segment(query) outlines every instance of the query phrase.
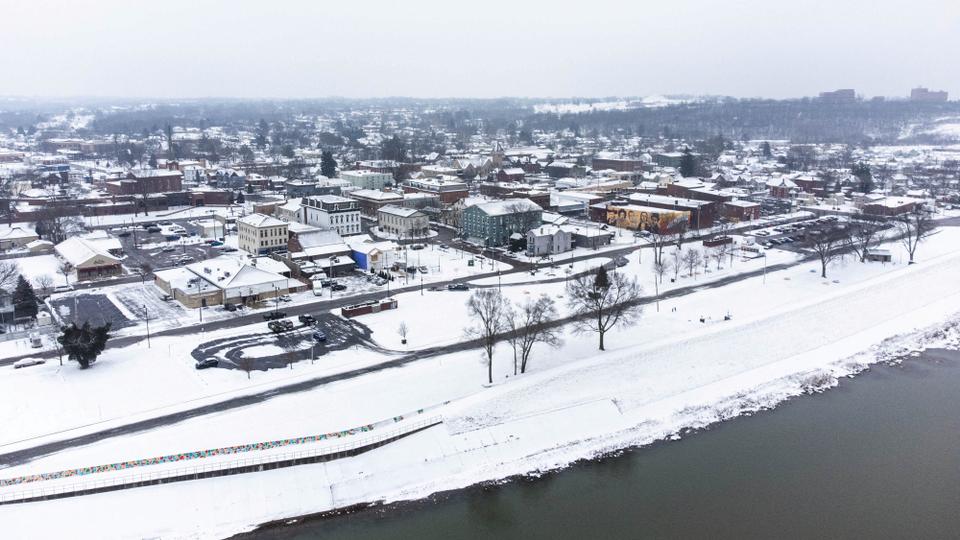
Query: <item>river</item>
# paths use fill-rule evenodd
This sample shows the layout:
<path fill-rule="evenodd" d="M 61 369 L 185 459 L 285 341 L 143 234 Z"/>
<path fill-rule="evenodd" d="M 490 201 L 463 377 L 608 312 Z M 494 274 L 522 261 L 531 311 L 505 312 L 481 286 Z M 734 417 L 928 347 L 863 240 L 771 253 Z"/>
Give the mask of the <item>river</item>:
<path fill-rule="evenodd" d="M 775 409 L 725 422 L 675 441 L 660 443 L 574 466 L 536 479 L 526 479 L 437 495 L 428 500 L 369 509 L 335 517 L 311 518 L 242 535 L 253 539 L 320 539 L 353 540 L 391 539 L 688 538 L 957 538 L 960 534 L 960 353 L 933 349 L 898 366 L 880 365 L 820 395 L 792 399 Z"/>

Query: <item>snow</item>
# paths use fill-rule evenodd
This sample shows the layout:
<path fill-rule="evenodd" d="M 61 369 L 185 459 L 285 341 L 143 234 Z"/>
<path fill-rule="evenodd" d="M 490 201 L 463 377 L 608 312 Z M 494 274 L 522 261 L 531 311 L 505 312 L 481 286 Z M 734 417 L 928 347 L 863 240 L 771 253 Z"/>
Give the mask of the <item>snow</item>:
<path fill-rule="evenodd" d="M 485 386 L 485 369 L 476 350 L 451 353 L 329 384 L 323 390 L 282 395 L 258 404 L 60 452 L 4 471 L 2 477 L 223 445 L 322 432 L 386 418 L 398 412 L 439 404 L 444 424 L 357 457 L 308 466 L 0 508 L 0 517 L 9 536 L 131 537 L 222 537 L 245 530 L 260 522 L 370 501 L 419 498 L 434 492 L 556 467 L 624 447 L 675 437 L 685 428 L 698 427 L 768 406 L 803 392 L 825 388 L 895 350 L 929 343 L 929 329 L 960 318 L 960 228 L 944 228 L 920 247 L 918 265 L 899 264 L 904 250 L 897 242 L 883 246 L 894 253 L 894 264 L 848 262 L 831 267 L 829 279 L 820 279 L 817 262 L 807 262 L 782 270 L 662 301 L 659 312 L 649 305 L 638 325 L 609 333 L 606 352 L 597 353 L 595 336 L 567 336 L 562 351 L 535 348 L 530 373 L 513 378 L 508 346 L 498 346 L 494 386 Z M 139 345 L 106 353 L 93 370 L 59 369 L 55 363 L 22 370 L 0 369 L 0 392 L 32 396 L 1 412 L 6 452 L 27 443 L 10 444 L 12 439 L 54 431 L 104 419 L 99 428 L 185 407 L 384 360 L 382 354 L 361 349 L 335 352 L 316 364 L 257 374 L 249 384 L 243 372 L 195 371 L 184 353 L 202 335 L 155 340 L 153 351 Z M 380 343 L 391 346 L 401 314 L 411 327 L 411 341 L 457 337 L 463 293 L 445 292 L 399 294 L 400 310 L 362 317 Z M 517 284 L 503 289 L 512 299 L 540 293 L 559 294 L 561 283 Z M 643 266 L 634 260 L 620 270 L 652 280 L 645 252 Z M 426 294 L 444 295 L 442 318 Z M 244 328 L 207 334 L 206 339 L 244 333 Z M 678 285 L 705 284 L 704 276 L 681 279 Z M 788 260 L 796 255 L 771 249 L 768 257 Z M 739 262 L 725 272 L 741 271 L 759 261 Z"/>

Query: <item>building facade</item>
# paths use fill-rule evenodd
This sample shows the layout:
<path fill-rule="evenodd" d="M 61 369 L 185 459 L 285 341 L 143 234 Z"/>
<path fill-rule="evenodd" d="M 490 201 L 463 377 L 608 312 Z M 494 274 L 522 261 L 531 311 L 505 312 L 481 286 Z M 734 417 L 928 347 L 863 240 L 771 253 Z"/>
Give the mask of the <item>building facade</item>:
<path fill-rule="evenodd" d="M 362 233 L 361 218 L 358 201 L 340 196 L 332 195 L 315 196 L 302 199 L 305 224 L 323 228 L 333 229 L 342 236 Z"/>
<path fill-rule="evenodd" d="M 542 208 L 528 199 L 508 199 L 506 200 L 473 205 L 464 209 L 462 218 L 463 236 L 473 242 L 486 246 L 501 246 L 506 244 L 514 234 L 518 234 L 521 239 L 530 230 L 542 224 Z"/>
<path fill-rule="evenodd" d="M 381 232 L 403 239 L 421 238 L 427 236 L 430 230 L 428 216 L 419 210 L 391 205 L 381 207 L 378 213 L 378 225 Z"/>
<path fill-rule="evenodd" d="M 238 232 L 238 244 L 239 248 L 253 255 L 265 255 L 275 251 L 286 251 L 288 238 L 287 223 L 271 216 L 263 214 L 251 214 L 237 220 Z"/>

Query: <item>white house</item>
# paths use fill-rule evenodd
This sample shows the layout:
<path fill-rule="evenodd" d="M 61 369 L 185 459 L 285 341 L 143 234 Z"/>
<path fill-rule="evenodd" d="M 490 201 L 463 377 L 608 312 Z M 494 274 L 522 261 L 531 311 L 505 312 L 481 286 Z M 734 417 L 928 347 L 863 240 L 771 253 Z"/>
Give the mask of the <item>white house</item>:
<path fill-rule="evenodd" d="M 526 252 L 528 256 L 542 256 L 562 253 L 572 250 L 572 234 L 557 225 L 543 225 L 527 232 L 526 238 L 527 244 Z"/>

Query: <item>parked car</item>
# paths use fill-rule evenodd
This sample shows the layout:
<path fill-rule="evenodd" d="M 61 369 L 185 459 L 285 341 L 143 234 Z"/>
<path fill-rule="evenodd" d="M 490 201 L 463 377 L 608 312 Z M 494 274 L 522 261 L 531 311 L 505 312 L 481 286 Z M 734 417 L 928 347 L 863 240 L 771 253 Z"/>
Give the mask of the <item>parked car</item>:
<path fill-rule="evenodd" d="M 196 362 L 195 367 L 196 370 L 218 367 L 219 363 L 218 359 L 214 358 L 206 358 Z"/>
<path fill-rule="evenodd" d="M 277 298 L 282 302 L 290 302 L 293 300 L 292 299 L 289 295 L 283 294 L 285 295 L 281 295 Z"/>
<path fill-rule="evenodd" d="M 298 317 L 299 321 L 305 325 L 310 326 L 314 325 L 316 322 L 316 318 L 309 314 L 303 314 Z"/>
<path fill-rule="evenodd" d="M 617 267 L 621 267 L 626 266 L 629 262 L 628 258 L 621 256 L 619 256 L 614 259 L 615 264 Z"/>
<path fill-rule="evenodd" d="M 318 330 L 313 333 L 313 339 L 319 342 L 324 342 L 328 339 L 327 338 L 326 334 L 323 332 Z"/>
<path fill-rule="evenodd" d="M 425 274 L 429 272 L 428 267 L 422 265 L 418 267 L 419 272 Z"/>
<path fill-rule="evenodd" d="M 176 247 L 174 246 L 165 246 L 160 250 L 163 252 L 168 252 L 166 253 L 172 252 L 176 250 Z"/>
<path fill-rule="evenodd" d="M 14 368 L 17 369 L 45 363 L 45 360 L 41 358 L 29 357 L 28 358 L 24 358 L 17 361 L 13 364 Z"/>
<path fill-rule="evenodd" d="M 69 292 L 73 290 L 73 286 L 68 284 L 66 285 L 62 285 L 56 286 L 53 290 L 54 293 L 58 293 Z"/>
<path fill-rule="evenodd" d="M 229 312 L 233 312 L 237 311 L 237 306 L 231 303 L 225 303 L 223 306 L 224 310 L 228 311 Z"/>
<path fill-rule="evenodd" d="M 152 234 L 161 232 L 161 228 L 159 227 L 154 226 L 152 227 L 148 227 L 146 230 L 147 232 Z"/>
<path fill-rule="evenodd" d="M 238 249 L 230 246 L 226 246 L 226 245 L 222 247 L 222 251 L 225 252 L 234 252 L 238 251 Z"/>
<path fill-rule="evenodd" d="M 163 294 L 160 298 L 164 301 L 169 301 L 173 300 L 173 297 L 171 295 L 167 294 Z"/>
<path fill-rule="evenodd" d="M 469 290 L 469 286 L 465 283 L 456 283 L 454 284 L 449 284 L 447 287 L 448 290 L 453 291 L 464 291 Z"/>
<path fill-rule="evenodd" d="M 117 237 L 127 237 L 131 236 L 131 232 L 127 231 L 125 231 L 118 233 Z"/>
<path fill-rule="evenodd" d="M 426 247 L 422 244 L 414 244 L 410 246 L 410 249 L 415 250 L 421 250 L 425 248 Z"/>
<path fill-rule="evenodd" d="M 342 291 L 347 289 L 347 286 L 337 282 L 335 282 L 331 284 L 331 289 L 334 291 Z"/>
<path fill-rule="evenodd" d="M 286 313 L 279 311 L 271 311 L 263 314 L 263 319 L 269 321 L 281 319 L 286 317 Z"/>

